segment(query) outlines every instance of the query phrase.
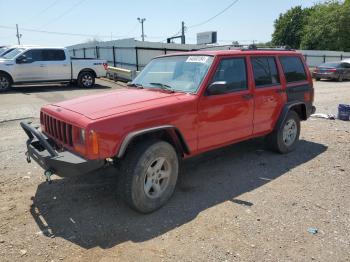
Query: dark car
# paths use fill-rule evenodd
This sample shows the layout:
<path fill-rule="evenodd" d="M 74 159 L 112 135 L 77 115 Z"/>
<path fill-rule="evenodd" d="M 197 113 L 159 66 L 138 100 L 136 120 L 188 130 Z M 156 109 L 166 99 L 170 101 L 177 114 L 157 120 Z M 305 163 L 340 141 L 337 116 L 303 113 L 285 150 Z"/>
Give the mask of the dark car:
<path fill-rule="evenodd" d="M 340 82 L 346 79 L 350 79 L 350 63 L 346 62 L 328 62 L 323 64 L 322 64 L 315 69 L 313 73 L 313 78 L 317 81 L 324 79 L 336 80 Z"/>

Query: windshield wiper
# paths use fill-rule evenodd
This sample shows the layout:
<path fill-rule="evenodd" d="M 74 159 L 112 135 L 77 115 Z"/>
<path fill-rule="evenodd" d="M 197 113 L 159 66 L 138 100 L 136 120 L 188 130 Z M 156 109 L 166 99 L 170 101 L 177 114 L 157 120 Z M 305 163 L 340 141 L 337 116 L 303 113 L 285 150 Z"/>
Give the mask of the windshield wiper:
<path fill-rule="evenodd" d="M 149 84 L 157 86 L 159 86 L 161 89 L 173 92 L 175 92 L 172 87 L 166 84 L 160 83 L 153 82 L 149 83 Z"/>
<path fill-rule="evenodd" d="M 135 83 L 128 83 L 127 86 L 130 87 L 135 87 L 141 89 L 143 89 L 143 85 Z"/>

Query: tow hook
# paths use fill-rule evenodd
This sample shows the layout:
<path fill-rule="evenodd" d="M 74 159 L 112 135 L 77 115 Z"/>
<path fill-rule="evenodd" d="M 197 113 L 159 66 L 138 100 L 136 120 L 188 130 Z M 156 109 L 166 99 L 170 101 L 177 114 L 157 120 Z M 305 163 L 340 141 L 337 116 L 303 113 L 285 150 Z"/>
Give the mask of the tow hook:
<path fill-rule="evenodd" d="M 47 181 L 50 185 L 52 182 L 51 177 L 53 174 L 51 170 L 46 170 L 44 173 L 44 174 L 46 178 L 46 183 Z"/>
<path fill-rule="evenodd" d="M 27 163 L 31 163 L 31 161 L 30 156 L 28 150 L 25 154 Z"/>

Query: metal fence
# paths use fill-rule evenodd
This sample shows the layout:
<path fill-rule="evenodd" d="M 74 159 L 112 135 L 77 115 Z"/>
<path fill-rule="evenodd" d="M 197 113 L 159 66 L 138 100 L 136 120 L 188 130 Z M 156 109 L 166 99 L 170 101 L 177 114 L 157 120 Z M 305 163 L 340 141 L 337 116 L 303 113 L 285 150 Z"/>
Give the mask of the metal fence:
<path fill-rule="evenodd" d="M 103 59 L 107 60 L 108 64 L 112 66 L 117 67 L 135 70 L 139 71 L 143 69 L 150 60 L 154 57 L 167 54 L 179 52 L 195 51 L 196 49 L 187 50 L 185 49 L 161 48 L 145 47 L 127 47 L 105 46 L 93 46 L 95 47 L 73 48 L 69 50 L 72 56 L 78 58 L 90 58 Z"/>
<path fill-rule="evenodd" d="M 94 58 L 107 60 L 109 65 L 126 69 L 139 71 L 143 69 L 148 62 L 154 57 L 171 53 L 179 52 L 194 51 L 199 49 L 179 49 L 165 48 L 143 47 L 134 47 L 100 46 L 92 46 L 94 47 L 74 48 L 70 49 L 71 55 L 78 58 Z M 338 53 L 340 55 L 327 51 L 318 51 L 324 54 L 309 54 L 315 51 L 301 50 L 307 62 L 310 67 L 315 67 L 325 62 L 338 61 L 349 58 L 350 60 L 350 55 Z M 211 50 L 215 50 L 215 48 L 211 48 Z M 221 47 L 216 49 L 222 49 Z"/>
<path fill-rule="evenodd" d="M 342 55 L 344 54 L 336 55 L 325 55 L 327 54 L 321 55 L 312 55 L 303 53 L 304 56 L 307 63 L 310 67 L 315 67 L 323 63 L 337 61 L 341 61 L 345 59 L 350 59 L 350 56 Z"/>

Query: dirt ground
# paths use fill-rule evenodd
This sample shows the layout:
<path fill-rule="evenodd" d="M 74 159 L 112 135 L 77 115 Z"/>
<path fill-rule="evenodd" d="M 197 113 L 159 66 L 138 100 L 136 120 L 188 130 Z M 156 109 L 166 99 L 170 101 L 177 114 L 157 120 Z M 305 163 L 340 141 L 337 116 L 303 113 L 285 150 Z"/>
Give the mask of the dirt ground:
<path fill-rule="evenodd" d="M 45 183 L 43 172 L 35 163 L 27 164 L 24 157 L 26 136 L 19 126 L 20 119 L 30 119 L 38 123 L 39 110 L 42 105 L 82 95 L 109 91 L 118 85 L 99 80 L 97 89 L 83 90 L 72 87 L 19 87 L 12 92 L 0 95 L 0 261 L 350 261 L 350 123 L 337 120 L 311 119 L 302 124 L 301 142 L 296 151 L 287 155 L 280 155 L 265 150 L 262 139 L 241 143 L 188 160 L 183 164 L 179 184 L 173 197 L 168 204 L 158 211 L 148 215 L 142 215 L 131 210 L 115 195 L 117 171 L 106 169 L 98 173 L 71 179 L 62 179 L 55 177 L 51 185 Z M 315 83 L 317 113 L 336 113 L 338 103 L 350 103 L 350 81 L 342 83 L 323 81 Z M 308 233 L 309 228 L 317 228 L 317 234 Z"/>

